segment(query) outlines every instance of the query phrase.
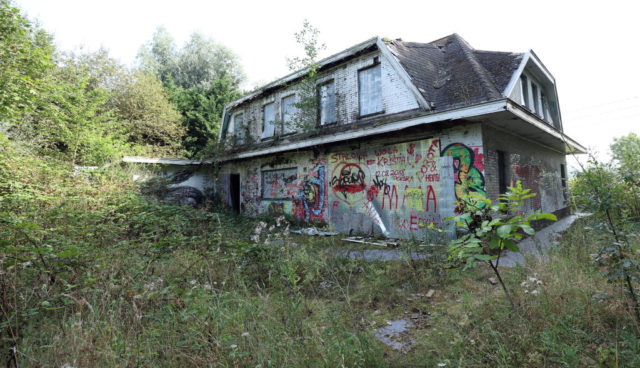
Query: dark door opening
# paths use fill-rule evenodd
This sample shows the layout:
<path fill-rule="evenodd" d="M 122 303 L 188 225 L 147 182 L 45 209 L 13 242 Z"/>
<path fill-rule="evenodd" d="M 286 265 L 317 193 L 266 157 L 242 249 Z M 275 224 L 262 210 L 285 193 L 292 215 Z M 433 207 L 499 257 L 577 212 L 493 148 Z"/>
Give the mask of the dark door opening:
<path fill-rule="evenodd" d="M 234 213 L 240 213 L 240 174 L 230 174 L 230 185 L 229 192 L 231 197 L 231 201 L 232 209 Z"/>

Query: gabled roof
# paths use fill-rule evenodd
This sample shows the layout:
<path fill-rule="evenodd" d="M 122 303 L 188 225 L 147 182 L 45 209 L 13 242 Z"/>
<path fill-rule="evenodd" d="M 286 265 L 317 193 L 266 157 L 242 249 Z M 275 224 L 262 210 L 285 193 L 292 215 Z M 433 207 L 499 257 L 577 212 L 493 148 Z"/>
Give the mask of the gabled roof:
<path fill-rule="evenodd" d="M 457 34 L 453 34 L 429 43 L 406 42 L 399 40 L 386 41 L 386 45 L 410 76 L 412 81 L 427 101 L 431 102 L 433 111 L 442 111 L 460 107 L 498 100 L 505 97 L 502 93 L 520 64 L 523 53 L 513 53 L 475 50 Z"/>

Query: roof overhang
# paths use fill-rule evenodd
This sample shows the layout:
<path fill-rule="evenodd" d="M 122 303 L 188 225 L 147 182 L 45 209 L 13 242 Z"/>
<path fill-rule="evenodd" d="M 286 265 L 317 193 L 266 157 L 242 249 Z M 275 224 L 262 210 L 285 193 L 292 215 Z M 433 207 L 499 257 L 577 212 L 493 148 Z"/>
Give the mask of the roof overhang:
<path fill-rule="evenodd" d="M 122 159 L 123 162 L 132 163 L 158 164 L 169 165 L 177 165 L 181 166 L 196 165 L 200 165 L 206 163 L 210 163 L 213 161 L 197 161 L 189 160 L 174 158 L 153 158 L 137 156 L 124 156 Z"/>

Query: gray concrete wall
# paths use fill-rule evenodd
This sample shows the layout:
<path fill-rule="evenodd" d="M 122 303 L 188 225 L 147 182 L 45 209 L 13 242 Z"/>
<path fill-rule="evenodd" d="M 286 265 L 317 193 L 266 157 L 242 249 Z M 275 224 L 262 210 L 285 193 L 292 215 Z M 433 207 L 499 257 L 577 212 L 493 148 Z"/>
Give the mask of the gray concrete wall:
<path fill-rule="evenodd" d="M 539 209 L 545 212 L 554 212 L 566 208 L 569 204 L 563 189 L 561 179 L 561 164 L 567 166 L 564 154 L 550 149 L 510 133 L 483 126 L 483 139 L 485 150 L 486 191 L 489 198 L 497 200 L 499 193 L 498 150 L 505 152 L 506 170 L 506 178 L 508 186 L 514 186 L 519 179 L 525 188 L 532 189 L 536 197 L 526 200 L 525 205 L 527 213 Z"/>

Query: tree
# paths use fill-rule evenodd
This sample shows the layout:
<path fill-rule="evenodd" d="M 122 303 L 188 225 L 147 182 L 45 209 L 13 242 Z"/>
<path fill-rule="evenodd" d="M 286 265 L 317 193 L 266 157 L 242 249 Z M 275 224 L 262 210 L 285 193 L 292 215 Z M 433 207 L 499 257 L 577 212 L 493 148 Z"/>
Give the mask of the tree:
<path fill-rule="evenodd" d="M 241 95 L 239 87 L 244 78 L 237 56 L 229 49 L 217 43 L 211 38 L 196 32 L 192 34 L 190 39 L 180 50 L 176 50 L 174 40 L 164 27 L 159 27 L 154 34 L 152 41 L 142 47 L 138 55 L 140 69 L 158 76 L 169 93 L 171 102 L 175 104 L 183 118 L 183 123 L 187 133 L 182 140 L 187 156 L 192 157 L 202 154 L 204 148 L 216 141 L 224 105 Z"/>
<path fill-rule="evenodd" d="M 38 94 L 44 86 L 42 78 L 53 65 L 51 58 L 54 49 L 51 36 L 42 30 L 35 27 L 21 15 L 19 9 L 12 6 L 10 1 L 0 0 L 0 119 L 14 120 L 23 113 L 33 108 L 38 99 Z"/>
<path fill-rule="evenodd" d="M 450 261 L 463 262 L 466 269 L 472 267 L 478 262 L 487 263 L 491 268 L 498 279 L 513 310 L 517 312 L 516 306 L 512 299 L 499 271 L 499 263 L 501 255 L 505 248 L 515 252 L 520 252 L 516 242 L 522 239 L 525 234 L 534 235 L 535 231 L 531 226 L 532 221 L 545 219 L 554 221 L 558 220 L 554 214 L 543 213 L 539 210 L 527 216 L 522 213 L 521 209 L 524 204 L 524 200 L 536 196 L 530 189 L 524 189 L 518 180 L 516 187 L 509 187 L 507 193 L 500 195 L 500 202 L 494 205 L 490 199 L 477 192 L 471 192 L 463 196 L 457 203 L 457 210 L 461 214 L 453 218 L 456 226 L 466 233 L 456 239 L 452 240 L 448 249 Z"/>
<path fill-rule="evenodd" d="M 182 123 L 180 114 L 174 105 L 170 103 L 168 97 L 159 80 L 153 76 L 139 71 L 132 73 L 128 73 L 116 87 L 113 92 L 112 101 L 116 113 L 126 129 L 128 142 L 135 144 L 141 147 L 146 154 L 157 155 L 169 155 L 174 156 L 183 154 L 182 141 L 185 134 L 185 130 Z"/>
<path fill-rule="evenodd" d="M 297 90 L 298 99 L 294 105 L 296 107 L 296 111 L 293 117 L 293 123 L 296 128 L 301 128 L 305 131 L 312 131 L 316 128 L 317 122 L 318 101 L 317 86 L 317 76 L 320 66 L 317 62 L 319 52 L 326 48 L 325 44 L 322 44 L 318 42 L 319 30 L 311 24 L 305 19 L 303 23 L 303 29 L 299 32 L 295 33 L 296 42 L 304 48 L 304 57 L 296 57 L 288 60 L 289 68 L 292 71 L 296 71 L 303 70 L 307 72 L 298 85 Z"/>

